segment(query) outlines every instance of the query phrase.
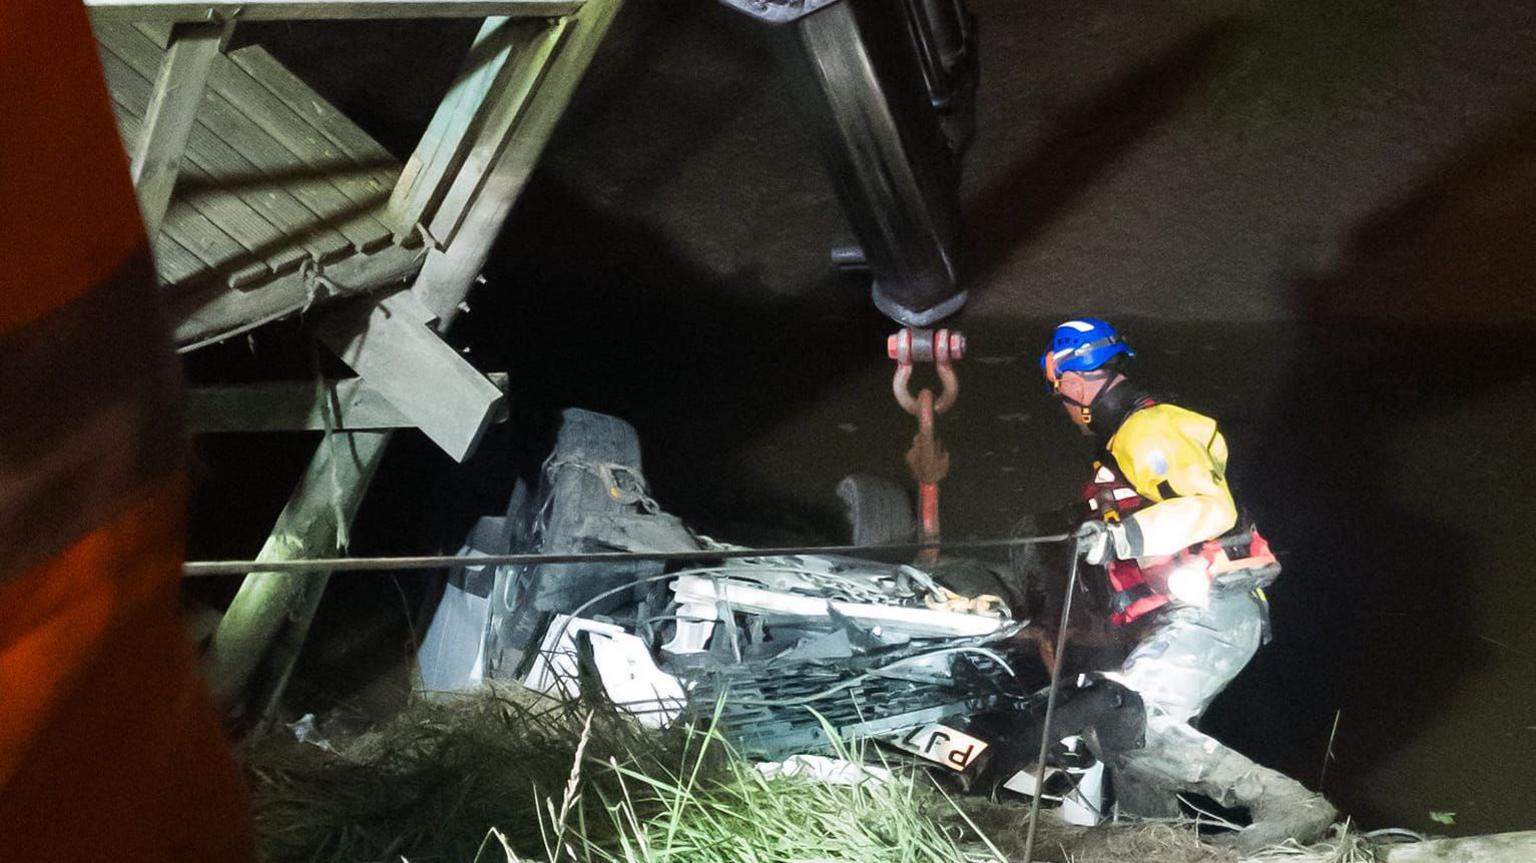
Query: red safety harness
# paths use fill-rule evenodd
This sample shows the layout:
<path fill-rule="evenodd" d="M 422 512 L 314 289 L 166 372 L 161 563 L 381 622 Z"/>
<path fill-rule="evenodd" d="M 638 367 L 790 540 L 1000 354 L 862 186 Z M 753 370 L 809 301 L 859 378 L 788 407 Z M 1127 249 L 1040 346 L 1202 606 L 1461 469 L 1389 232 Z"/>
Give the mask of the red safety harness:
<path fill-rule="evenodd" d="M 1169 604 L 1173 599 L 1168 586 L 1169 577 L 1174 571 L 1193 565 L 1217 586 L 1233 585 L 1260 591 L 1278 575 L 1278 564 L 1267 541 L 1253 526 L 1239 525 L 1223 536 L 1195 544 L 1172 555 L 1151 556 L 1136 560 L 1111 560 L 1104 566 L 1111 593 L 1111 622 L 1117 626 L 1124 626 Z M 1121 474 L 1110 455 L 1105 453 L 1095 462 L 1093 479 L 1084 488 L 1083 496 L 1092 516 L 1111 522 L 1119 521 L 1149 504 Z"/>

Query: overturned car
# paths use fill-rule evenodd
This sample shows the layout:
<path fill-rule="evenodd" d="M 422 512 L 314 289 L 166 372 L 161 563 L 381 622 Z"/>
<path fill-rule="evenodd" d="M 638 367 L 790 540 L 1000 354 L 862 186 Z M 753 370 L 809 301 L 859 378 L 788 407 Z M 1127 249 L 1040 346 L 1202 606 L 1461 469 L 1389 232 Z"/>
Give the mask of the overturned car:
<path fill-rule="evenodd" d="M 426 691 L 458 691 L 493 681 L 514 681 L 537 691 L 568 696 L 599 695 L 645 724 L 658 728 L 682 720 L 707 720 L 743 754 L 769 761 L 829 749 L 836 738 L 872 741 L 929 765 L 963 789 L 1033 793 L 1048 678 L 1033 644 L 1001 595 L 971 595 L 943 570 L 836 555 L 741 556 L 742 551 L 691 531 L 649 496 L 635 430 L 617 417 L 567 409 L 536 489 L 518 485 L 505 515 L 479 519 L 460 553 L 468 557 L 532 552 L 559 556 L 600 552 L 689 553 L 686 560 L 649 559 L 528 565 L 463 566 L 452 571 L 418 654 L 419 683 Z M 1132 746 L 1142 729 L 1136 696 L 1108 683 L 1087 687 L 1057 711 L 1053 775 L 1041 799 L 1060 801 L 1069 820 L 1093 824 L 1102 809 L 1103 771 L 1079 736 L 1083 731 L 1097 745 Z M 910 506 L 868 480 L 849 480 L 841 490 L 857 542 L 897 538 L 911 527 Z"/>

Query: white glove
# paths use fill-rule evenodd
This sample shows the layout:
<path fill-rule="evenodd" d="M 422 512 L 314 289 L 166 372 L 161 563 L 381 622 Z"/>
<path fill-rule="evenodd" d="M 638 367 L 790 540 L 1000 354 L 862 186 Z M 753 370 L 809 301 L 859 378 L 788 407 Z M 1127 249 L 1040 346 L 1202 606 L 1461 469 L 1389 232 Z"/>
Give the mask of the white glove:
<path fill-rule="evenodd" d="M 1096 566 L 1102 565 L 1112 558 L 1124 557 L 1122 550 L 1128 545 L 1125 535 L 1123 525 L 1109 523 L 1095 519 L 1090 519 L 1081 524 L 1076 533 L 1078 553 L 1082 555 L 1086 563 Z"/>

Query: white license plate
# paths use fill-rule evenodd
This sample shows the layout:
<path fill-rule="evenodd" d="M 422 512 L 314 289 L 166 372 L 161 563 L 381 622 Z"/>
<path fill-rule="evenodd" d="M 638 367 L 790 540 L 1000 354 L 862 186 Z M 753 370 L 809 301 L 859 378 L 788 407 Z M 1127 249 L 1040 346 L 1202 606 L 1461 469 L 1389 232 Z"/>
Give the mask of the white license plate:
<path fill-rule="evenodd" d="M 989 746 L 986 742 L 945 725 L 935 723 L 914 730 L 894 740 L 897 747 L 925 759 L 957 771 L 963 771 Z"/>

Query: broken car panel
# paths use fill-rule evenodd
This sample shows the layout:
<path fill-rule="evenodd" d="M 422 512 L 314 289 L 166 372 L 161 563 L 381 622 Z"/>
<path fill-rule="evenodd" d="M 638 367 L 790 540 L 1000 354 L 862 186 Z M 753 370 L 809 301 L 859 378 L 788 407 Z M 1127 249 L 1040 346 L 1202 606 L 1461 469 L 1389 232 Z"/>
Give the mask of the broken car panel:
<path fill-rule="evenodd" d="M 1038 744 L 1044 677 L 1031 642 L 1016 638 L 1023 628 L 1000 603 L 968 602 L 914 566 L 832 555 L 724 559 L 708 566 L 667 566 L 664 561 L 461 568 L 452 572 L 419 653 L 421 684 L 430 691 L 452 691 L 503 680 L 564 697 L 598 693 L 648 726 L 660 727 L 684 717 L 708 720 L 745 755 L 770 760 L 832 748 L 829 732 L 841 739 L 873 739 L 954 776 L 961 787 L 1000 789 L 1034 759 L 1027 729 Z M 568 409 L 535 493 L 520 485 L 506 515 L 480 520 L 462 553 L 683 552 L 732 548 L 693 533 L 648 496 L 635 431 L 621 419 Z M 1076 736 L 1093 727 L 1101 710 L 1088 697 L 1058 725 Z M 1080 779 L 1092 767 L 1061 746 L 1059 760 Z M 1074 791 L 1056 789 L 1052 799 L 1074 800 Z M 1139 726 L 1118 735 L 1139 741 Z"/>

